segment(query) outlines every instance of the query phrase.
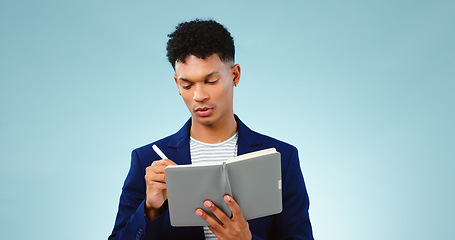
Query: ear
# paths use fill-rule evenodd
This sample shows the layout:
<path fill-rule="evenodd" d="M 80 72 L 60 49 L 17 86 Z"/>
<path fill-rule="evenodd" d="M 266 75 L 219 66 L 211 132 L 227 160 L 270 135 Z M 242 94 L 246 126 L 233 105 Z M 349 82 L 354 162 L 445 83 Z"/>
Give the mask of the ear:
<path fill-rule="evenodd" d="M 233 79 L 233 85 L 236 86 L 239 84 L 241 73 L 241 69 L 239 65 L 240 64 L 235 64 L 235 65 L 231 67 L 231 72 Z"/>
<path fill-rule="evenodd" d="M 179 94 L 180 94 L 180 87 L 178 83 L 178 78 L 176 74 L 173 75 L 174 79 L 174 80 L 176 84 Z"/>

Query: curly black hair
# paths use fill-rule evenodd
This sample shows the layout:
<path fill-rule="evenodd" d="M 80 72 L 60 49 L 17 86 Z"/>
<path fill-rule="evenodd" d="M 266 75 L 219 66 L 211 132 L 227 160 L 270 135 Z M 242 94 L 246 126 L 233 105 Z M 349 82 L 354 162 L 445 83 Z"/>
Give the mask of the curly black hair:
<path fill-rule="evenodd" d="M 219 55 L 220 59 L 225 62 L 230 61 L 234 61 L 235 50 L 234 41 L 231 35 L 224 26 L 213 20 L 202 20 L 196 19 L 189 22 L 183 22 L 177 25 L 174 32 L 168 35 L 169 39 L 167 46 L 167 56 L 169 61 L 172 65 L 174 69 L 176 61 L 181 61 L 183 64 L 185 59 L 189 54 L 203 59 L 215 53 Z"/>

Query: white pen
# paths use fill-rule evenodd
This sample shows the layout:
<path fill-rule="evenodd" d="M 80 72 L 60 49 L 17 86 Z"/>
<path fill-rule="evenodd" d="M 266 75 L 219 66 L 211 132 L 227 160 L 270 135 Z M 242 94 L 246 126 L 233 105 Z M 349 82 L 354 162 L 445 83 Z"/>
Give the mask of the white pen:
<path fill-rule="evenodd" d="M 154 144 L 152 147 L 155 152 L 163 159 L 168 159 L 166 155 Z"/>

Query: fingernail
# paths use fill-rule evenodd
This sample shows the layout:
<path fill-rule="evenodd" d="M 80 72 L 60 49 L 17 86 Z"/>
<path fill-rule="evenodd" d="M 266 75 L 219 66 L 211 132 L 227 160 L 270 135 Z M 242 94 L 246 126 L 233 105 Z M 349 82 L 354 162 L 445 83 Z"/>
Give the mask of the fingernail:
<path fill-rule="evenodd" d="M 202 210 L 198 209 L 197 208 L 196 213 L 197 215 L 202 216 Z"/>
<path fill-rule="evenodd" d="M 212 203 L 208 201 L 206 201 L 205 204 L 206 207 L 211 208 L 212 207 Z"/>
<path fill-rule="evenodd" d="M 233 199 L 228 195 L 225 196 L 226 201 L 230 201 Z"/>

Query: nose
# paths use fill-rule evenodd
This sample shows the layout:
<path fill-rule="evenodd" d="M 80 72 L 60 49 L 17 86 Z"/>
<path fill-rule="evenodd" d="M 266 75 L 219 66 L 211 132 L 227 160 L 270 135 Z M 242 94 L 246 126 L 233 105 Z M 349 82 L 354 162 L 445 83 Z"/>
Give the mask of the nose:
<path fill-rule="evenodd" d="M 210 97 L 209 96 L 206 91 L 206 90 L 203 85 L 197 84 L 196 84 L 193 97 L 193 100 L 197 102 L 201 102 L 206 100 Z"/>

